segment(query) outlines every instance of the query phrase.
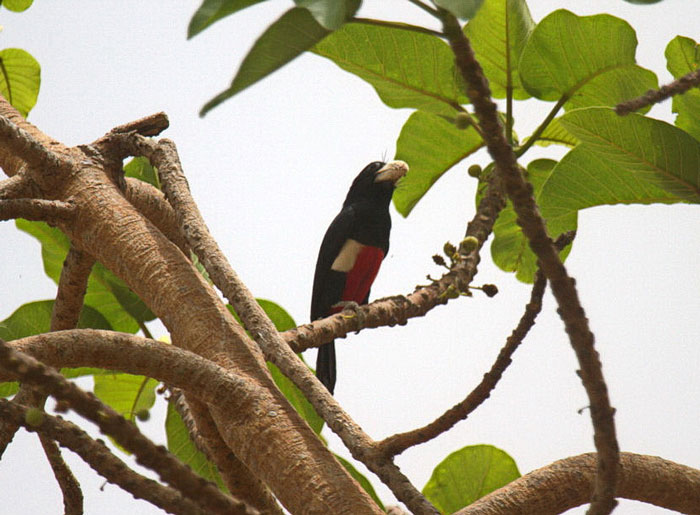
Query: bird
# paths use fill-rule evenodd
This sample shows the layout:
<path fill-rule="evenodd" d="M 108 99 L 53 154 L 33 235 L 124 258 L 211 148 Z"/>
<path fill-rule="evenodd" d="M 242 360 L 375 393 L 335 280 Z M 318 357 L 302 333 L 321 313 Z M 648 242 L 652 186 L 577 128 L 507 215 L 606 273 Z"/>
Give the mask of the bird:
<path fill-rule="evenodd" d="M 388 251 L 391 226 L 389 206 L 396 184 L 408 171 L 408 165 L 403 161 L 397 160 L 389 162 L 376 161 L 367 165 L 353 181 L 340 211 L 328 227 L 321 244 L 315 269 L 311 305 L 311 321 L 339 312 L 347 305 L 367 304 L 371 286 Z M 332 395 L 334 391 L 336 380 L 336 362 L 334 341 L 319 346 L 316 364 L 316 376 Z"/>

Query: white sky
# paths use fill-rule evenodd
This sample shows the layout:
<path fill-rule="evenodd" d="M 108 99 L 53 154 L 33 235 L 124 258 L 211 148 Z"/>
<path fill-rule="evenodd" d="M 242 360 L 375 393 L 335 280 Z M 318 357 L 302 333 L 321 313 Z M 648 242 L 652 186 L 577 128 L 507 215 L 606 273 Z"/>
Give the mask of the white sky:
<path fill-rule="evenodd" d="M 300 324 L 307 321 L 315 256 L 326 227 L 339 208 L 351 180 L 368 161 L 393 156 L 397 136 L 410 111 L 384 107 L 370 86 L 318 56 L 306 55 L 200 119 L 196 113 L 205 102 L 228 85 L 238 65 L 256 37 L 290 5 L 289 1 L 269 1 L 221 22 L 189 42 L 185 38 L 187 24 L 199 2 L 51 2 L 38 0 L 28 12 L 17 15 L 0 10 L 1 47 L 21 47 L 32 53 L 42 66 L 42 88 L 30 120 L 44 131 L 67 144 L 89 143 L 116 125 L 162 110 L 168 113 L 172 126 L 164 135 L 176 141 L 189 183 L 209 226 L 235 268 L 256 295 L 281 303 Z M 622 450 L 655 455 L 699 468 L 700 390 L 700 300 L 698 206 L 602 207 L 580 213 L 578 238 L 567 264 L 577 283 L 603 359 Z M 338 399 L 370 435 L 378 439 L 426 423 L 463 398 L 487 371 L 521 314 L 531 289 L 493 266 L 486 251 L 475 284 L 496 283 L 501 293 L 492 300 L 478 294 L 436 309 L 423 319 L 411 319 L 405 328 L 369 330 L 338 342 Z M 466 421 L 431 443 L 405 452 L 396 462 L 420 489 L 436 464 L 449 453 L 469 444 L 490 443 L 511 453 L 523 473 L 564 457 L 594 450 L 589 413 L 577 414 L 588 402 L 575 372 L 576 361 L 548 294 L 543 313 L 491 398 Z M 406 220 L 394 213 L 391 249 L 372 291 L 372 298 L 411 291 L 427 274 L 440 275 L 430 258 L 448 240 L 459 241 L 473 212 L 474 181 L 464 173 L 471 162 L 488 163 L 483 153 L 444 176 Z M 663 84 L 670 80 L 663 55 L 666 44 L 678 33 L 698 40 L 699 0 L 666 0 L 653 6 L 635 6 L 619 0 L 532 0 L 529 5 L 536 22 L 557 6 L 582 14 L 608 12 L 627 19 L 639 35 L 638 63 L 655 71 Z M 61 497 L 35 437 L 20 431 L 0 463 L 0 505 L 4 514 L 63 513 Z M 38 243 L 6 222 L 0 225 L 0 293 L 0 321 L 25 302 L 52 298 L 56 286 L 43 274 Z M 100 492 L 101 479 L 65 452 L 84 485 L 86 513 L 159 512 L 109 484 Z M 363 16 L 431 24 L 416 8 L 400 0 L 366 0 Z M 550 107 L 516 104 L 516 129 L 521 137 L 531 132 Z M 615 513 L 642 514 L 666 511 L 625 501 Z M 563 152 L 551 147 L 528 153 L 525 163 L 537 157 L 559 158 Z M 650 115 L 671 121 L 670 102 L 655 108 Z M 369 475 L 385 504 L 394 502 L 390 493 Z M 145 430 L 162 440 L 162 429 L 152 424 Z M 330 438 L 333 449 L 347 456 L 335 436 Z"/>

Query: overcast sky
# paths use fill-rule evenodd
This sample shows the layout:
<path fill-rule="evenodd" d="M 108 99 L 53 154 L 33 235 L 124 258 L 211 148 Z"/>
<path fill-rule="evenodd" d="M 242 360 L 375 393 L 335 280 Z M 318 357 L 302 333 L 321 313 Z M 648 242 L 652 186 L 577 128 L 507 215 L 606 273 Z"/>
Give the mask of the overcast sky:
<path fill-rule="evenodd" d="M 203 104 L 226 86 L 255 38 L 292 3 L 288 1 L 268 1 L 221 22 L 187 42 L 186 25 L 199 2 L 90 2 L 38 0 L 25 14 L 0 13 L 2 47 L 20 47 L 30 52 L 42 65 L 42 88 L 30 120 L 48 134 L 70 145 L 89 143 L 115 126 L 160 110 L 168 113 L 172 127 L 164 134 L 176 142 L 193 193 L 214 236 L 255 295 L 281 303 L 300 324 L 307 321 L 314 265 L 322 234 L 339 209 L 350 182 L 366 163 L 394 155 L 396 138 L 411 110 L 393 110 L 383 105 L 370 86 L 318 56 L 308 54 L 211 112 L 204 120 L 196 115 Z M 580 213 L 577 242 L 567 264 L 578 285 L 600 351 L 616 417 L 621 450 L 665 457 L 700 469 L 700 344 L 699 206 L 604 206 Z M 479 294 L 453 302 L 399 328 L 370 330 L 338 341 L 338 381 L 335 396 L 374 439 L 425 424 L 457 402 L 480 381 L 522 313 L 531 289 L 493 266 L 486 251 L 475 284 L 496 283 L 501 293 L 491 300 Z M 575 358 L 548 294 L 543 313 L 493 395 L 477 412 L 446 435 L 400 456 L 396 462 L 420 489 L 436 464 L 453 451 L 470 444 L 490 443 L 512 454 L 522 474 L 565 457 L 593 450 L 592 429 L 584 392 L 577 375 Z M 373 287 L 372 298 L 409 292 L 429 274 L 441 274 L 430 258 L 448 240 L 459 241 L 474 210 L 474 181 L 465 174 L 468 163 L 489 163 L 483 152 L 445 175 L 406 220 L 394 212 L 391 250 Z M 679 34 L 699 40 L 700 1 L 667 0 L 652 6 L 635 6 L 619 0 L 532 0 L 529 5 L 536 22 L 558 6 L 582 15 L 607 12 L 627 19 L 638 33 L 638 63 L 656 72 L 662 84 L 670 80 L 663 55 L 666 43 Z M 0 504 L 4 514 L 62 513 L 61 497 L 35 437 L 20 431 L 0 463 Z M 43 274 L 38 243 L 6 222 L 0 225 L 0 321 L 25 302 L 53 298 L 56 286 Z M 86 513 L 158 513 L 155 509 L 108 484 L 101 492 L 102 479 L 65 452 L 84 485 Z M 361 15 L 435 25 L 405 0 L 366 0 Z M 516 103 L 516 130 L 522 138 L 537 126 L 552 104 Z M 615 513 L 642 515 L 666 511 L 625 501 Z M 525 164 L 536 157 L 560 158 L 565 151 L 550 147 L 529 152 Z M 671 121 L 670 102 L 655 108 L 649 115 Z M 368 475 L 386 504 L 395 501 L 374 476 Z M 162 427 L 151 423 L 145 431 L 164 442 Z M 333 450 L 348 456 L 336 438 L 329 437 Z"/>

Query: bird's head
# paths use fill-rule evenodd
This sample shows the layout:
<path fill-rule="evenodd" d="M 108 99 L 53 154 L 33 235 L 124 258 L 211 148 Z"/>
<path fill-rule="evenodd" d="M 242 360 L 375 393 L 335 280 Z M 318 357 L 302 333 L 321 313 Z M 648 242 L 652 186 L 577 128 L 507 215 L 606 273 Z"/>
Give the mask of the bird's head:
<path fill-rule="evenodd" d="M 408 172 L 409 166 L 403 161 L 397 160 L 386 163 L 379 161 L 373 162 L 367 165 L 354 180 L 347 197 L 345 203 L 382 198 L 383 199 L 390 200 L 393 190 L 397 182 Z"/>

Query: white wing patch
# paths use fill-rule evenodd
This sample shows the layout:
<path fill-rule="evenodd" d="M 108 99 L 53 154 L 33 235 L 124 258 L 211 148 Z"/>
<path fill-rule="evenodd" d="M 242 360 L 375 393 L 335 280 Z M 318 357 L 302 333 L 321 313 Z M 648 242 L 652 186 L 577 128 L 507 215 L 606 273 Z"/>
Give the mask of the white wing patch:
<path fill-rule="evenodd" d="M 332 270 L 342 272 L 349 272 L 353 267 L 360 251 L 366 246 L 353 239 L 347 239 L 333 263 L 331 267 Z"/>

